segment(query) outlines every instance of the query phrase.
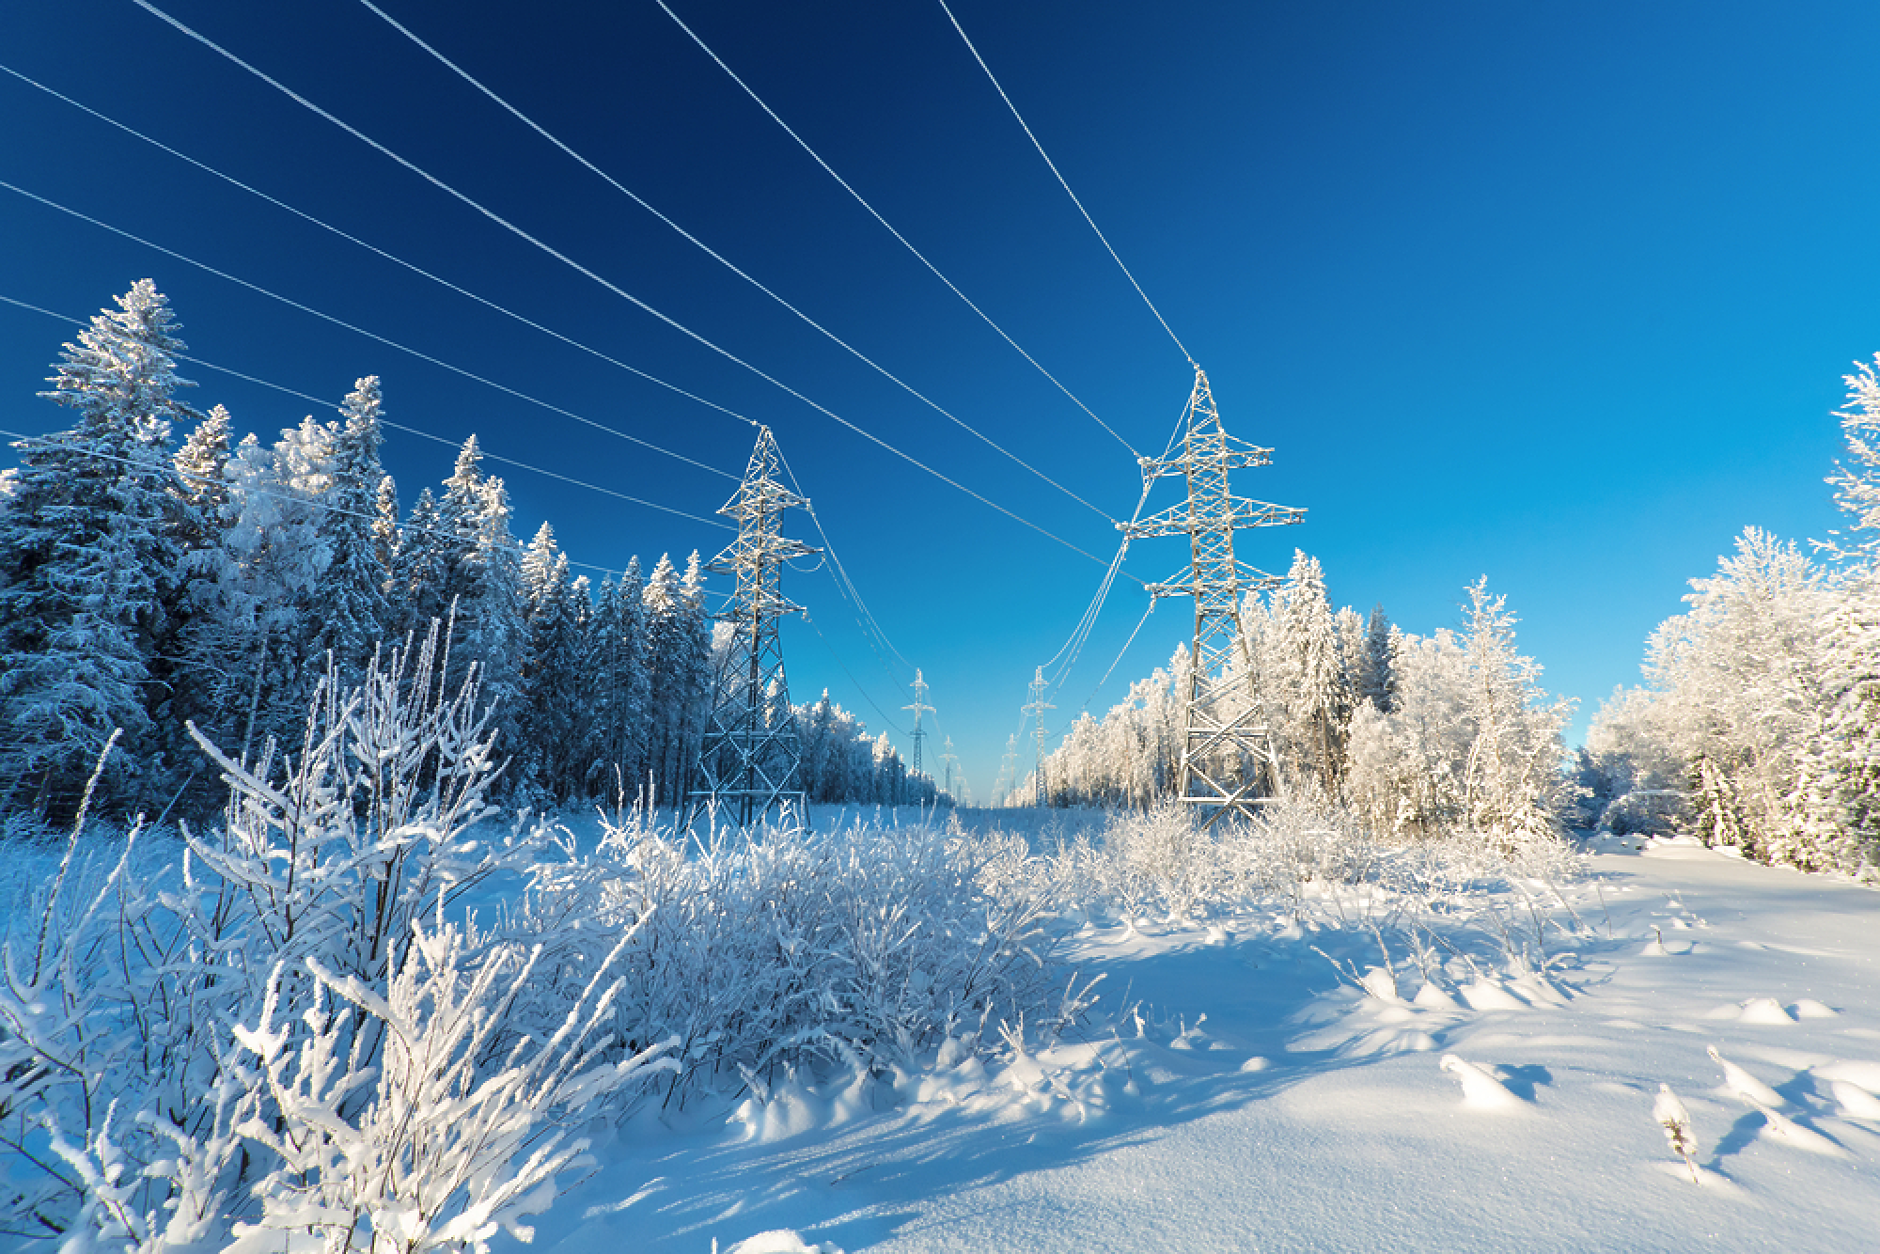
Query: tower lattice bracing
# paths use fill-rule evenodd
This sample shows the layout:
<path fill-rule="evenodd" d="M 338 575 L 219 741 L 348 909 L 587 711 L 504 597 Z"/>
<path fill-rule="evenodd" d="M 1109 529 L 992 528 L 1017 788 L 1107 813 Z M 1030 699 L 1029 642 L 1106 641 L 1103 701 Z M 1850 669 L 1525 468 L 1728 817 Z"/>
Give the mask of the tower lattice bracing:
<path fill-rule="evenodd" d="M 1034 729 L 1037 762 L 1035 778 L 1034 804 L 1039 807 L 1047 806 L 1048 800 L 1045 767 L 1045 748 L 1046 734 L 1043 721 L 1044 711 L 1057 707 L 1044 701 L 1046 682 L 1039 666 L 1030 687 L 1031 700 L 1023 709 L 1035 718 Z"/>
<path fill-rule="evenodd" d="M 934 713 L 934 707 L 925 703 L 925 697 L 929 689 L 925 683 L 921 671 L 917 668 L 913 687 L 915 699 L 913 703 L 903 708 L 913 712 L 912 752 L 912 772 L 916 777 L 922 773 L 922 751 L 924 736 L 921 720 L 923 713 Z"/>
<path fill-rule="evenodd" d="M 716 618 L 733 626 L 729 646 L 719 656 L 710 711 L 699 755 L 702 787 L 692 794 L 692 813 L 709 806 L 744 828 L 769 813 L 803 805 L 800 744 L 791 707 L 779 635 L 779 619 L 802 609 L 784 598 L 779 589 L 779 569 L 784 561 L 821 551 L 781 535 L 781 512 L 809 504 L 779 481 L 780 459 L 769 427 L 762 427 L 738 492 L 718 512 L 738 523 L 738 539 L 709 563 L 711 572 L 734 575 L 737 583 L 729 604 Z"/>
<path fill-rule="evenodd" d="M 1237 529 L 1294 524 L 1302 521 L 1305 511 L 1234 496 L 1229 489 L 1229 471 L 1271 465 L 1270 451 L 1229 436 L 1222 427 L 1205 373 L 1197 366 L 1179 456 L 1140 459 L 1147 489 L 1158 478 L 1182 476 L 1188 489 L 1185 503 L 1120 527 L 1130 539 L 1185 535 L 1191 540 L 1191 566 L 1171 580 L 1148 586 L 1152 597 L 1191 596 L 1195 603 L 1195 627 L 1185 711 L 1179 798 L 1214 822 L 1226 813 L 1250 813 L 1254 800 L 1278 788 L 1269 733 L 1252 684 L 1254 671 L 1240 623 L 1240 600 L 1246 592 L 1272 587 L 1276 579 L 1236 561 L 1232 536 Z"/>

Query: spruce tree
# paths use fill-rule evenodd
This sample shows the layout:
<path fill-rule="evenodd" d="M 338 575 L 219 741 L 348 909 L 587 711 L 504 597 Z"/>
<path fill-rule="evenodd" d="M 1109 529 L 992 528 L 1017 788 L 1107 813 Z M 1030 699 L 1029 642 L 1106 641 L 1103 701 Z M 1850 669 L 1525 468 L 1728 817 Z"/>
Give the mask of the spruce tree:
<path fill-rule="evenodd" d="M 329 655 L 343 677 L 360 675 L 391 623 L 391 612 L 384 593 L 389 575 L 382 556 L 380 490 L 388 480 L 380 461 L 382 397 L 377 376 L 361 378 L 339 408 L 344 424 L 332 433 L 330 484 L 321 496 L 319 535 L 330 556 L 312 598 L 309 651 L 316 664 Z"/>
<path fill-rule="evenodd" d="M 125 743 L 102 781 L 108 796 L 126 796 L 153 745 L 149 706 L 159 703 L 168 668 L 158 649 L 169 635 L 183 539 L 192 528 L 169 446 L 172 421 L 201 417 L 173 395 L 189 383 L 175 375 L 174 355 L 184 349 L 167 302 L 150 280 L 140 280 L 64 349 L 47 398 L 77 412 L 75 428 L 17 444 L 22 462 L 0 509 L 0 772 L 16 796 L 46 813 L 62 814 L 75 806 L 91 769 L 114 730 L 124 729 Z"/>

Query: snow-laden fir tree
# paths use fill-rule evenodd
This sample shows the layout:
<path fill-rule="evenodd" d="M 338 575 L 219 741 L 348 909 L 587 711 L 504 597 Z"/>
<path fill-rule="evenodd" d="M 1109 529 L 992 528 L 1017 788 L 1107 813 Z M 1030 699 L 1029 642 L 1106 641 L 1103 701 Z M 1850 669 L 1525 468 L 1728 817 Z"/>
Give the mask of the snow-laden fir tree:
<path fill-rule="evenodd" d="M 633 557 L 619 582 L 604 579 L 589 621 L 588 658 L 584 673 L 591 678 L 588 758 L 583 782 L 588 794 L 628 803 L 641 799 L 647 784 L 645 759 L 649 696 L 644 602 L 645 584 L 637 557 Z"/>
<path fill-rule="evenodd" d="M 522 586 L 527 625 L 523 675 L 523 708 L 517 719 L 517 751 L 527 762 L 531 787 L 544 798 L 566 800 L 575 796 L 585 783 L 586 742 L 590 729 L 587 711 L 595 677 L 587 671 L 586 621 L 590 596 L 586 580 L 571 580 L 567 556 L 558 550 L 550 525 L 543 523 L 522 562 Z"/>
<path fill-rule="evenodd" d="M 451 682 L 458 683 L 475 666 L 487 699 L 498 709 L 498 743 L 506 753 L 514 750 L 512 720 L 517 716 L 524 648 L 523 601 L 521 583 L 522 550 L 511 530 L 511 515 L 506 489 L 501 479 L 482 475 L 480 450 L 474 434 L 466 440 L 437 507 L 437 526 L 449 548 L 450 566 L 441 599 L 445 612 L 455 614 L 450 654 Z"/>
<path fill-rule="evenodd" d="M 330 483 L 321 497 L 320 533 L 330 557 L 311 601 L 309 650 L 316 659 L 330 652 L 342 677 L 357 677 L 390 626 L 391 613 L 385 594 L 389 573 L 383 558 L 379 496 L 388 479 L 380 462 L 382 397 L 378 376 L 361 378 L 339 408 L 343 424 L 331 433 Z"/>
<path fill-rule="evenodd" d="M 43 812 L 62 813 L 74 805 L 111 732 L 125 729 L 124 753 L 106 767 L 105 796 L 128 789 L 138 764 L 155 748 L 147 709 L 160 699 L 153 686 L 167 682 L 169 666 L 161 647 L 173 633 L 174 596 L 180 581 L 181 537 L 194 529 L 181 483 L 171 462 L 171 423 L 200 417 L 174 395 L 189 382 L 176 376 L 174 356 L 184 348 L 167 301 L 149 280 L 139 281 L 64 348 L 47 398 L 77 413 L 73 429 L 18 443 L 21 464 L 0 510 L 0 770 L 15 805 L 25 803 Z"/>
<path fill-rule="evenodd" d="M 388 581 L 388 598 L 397 635 L 420 634 L 429 622 L 445 618 L 450 610 L 445 598 L 455 551 L 454 537 L 444 530 L 437 505 L 429 488 L 422 489 L 398 538 Z"/>
<path fill-rule="evenodd" d="M 1351 697 L 1341 656 L 1339 636 L 1326 592 L 1323 572 L 1318 560 L 1298 550 L 1284 585 L 1274 597 L 1269 633 L 1263 651 L 1263 673 L 1282 750 L 1282 764 L 1293 782 L 1326 799 L 1335 794 L 1344 752 L 1342 729 L 1348 719 Z"/>

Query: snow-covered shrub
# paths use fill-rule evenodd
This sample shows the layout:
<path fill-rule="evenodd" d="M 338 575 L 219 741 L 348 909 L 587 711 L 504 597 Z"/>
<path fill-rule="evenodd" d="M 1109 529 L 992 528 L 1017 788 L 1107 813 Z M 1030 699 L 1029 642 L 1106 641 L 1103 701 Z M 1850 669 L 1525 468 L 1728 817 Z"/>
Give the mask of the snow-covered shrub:
<path fill-rule="evenodd" d="M 1186 919 L 1201 905 L 1219 899 L 1228 868 L 1212 833 L 1197 823 L 1186 805 L 1167 799 L 1141 813 L 1118 814 L 1103 835 L 1103 848 L 1114 868 L 1113 883 L 1119 905 L 1132 916 L 1152 903 L 1171 919 Z"/>
<path fill-rule="evenodd" d="M 79 824 L 52 879 L 14 912 L 0 955 L 0 1147 L 7 1149 L 0 1227 L 22 1235 L 156 1251 L 218 1241 L 232 1222 L 267 1225 L 345 1199 L 371 1222 L 325 1248 L 343 1249 L 394 1232 L 475 1242 L 490 1224 L 546 1202 L 515 1182 L 544 1185 L 566 1154 L 528 1141 L 544 1121 L 608 1088 L 591 1068 L 599 979 L 613 942 L 597 936 L 588 980 L 554 1004 L 532 999 L 524 1016 L 511 992 L 527 981 L 530 948 L 443 925 L 443 909 L 459 892 L 533 851 L 533 842 L 475 840 L 494 766 L 474 679 L 452 696 L 440 690 L 435 639 L 375 661 L 361 690 L 342 696 L 330 674 L 316 696 L 298 754 L 237 761 L 204 742 L 232 790 L 223 830 L 188 836 L 178 858 L 152 867 L 133 832 L 111 861 L 87 862 Z M 656 1043 L 640 1032 L 630 1057 Z"/>
<path fill-rule="evenodd" d="M 593 1037 L 620 986 L 598 987 L 625 939 L 599 965 L 599 972 L 543 1041 L 522 1035 L 493 1068 L 479 1062 L 504 1037 L 517 990 L 530 981 L 536 954 L 473 957 L 483 945 L 472 929 L 446 925 L 416 932 L 410 952 L 383 995 L 354 976 L 339 977 L 309 959 L 317 990 L 297 1032 L 291 1020 L 276 1024 L 282 987 L 277 967 L 255 1027 L 235 1027 L 237 1042 L 257 1062 L 278 1117 L 270 1121 L 252 1112 L 237 1130 L 246 1139 L 273 1152 L 278 1165 L 252 1189 L 264 1207 L 257 1222 L 238 1224 L 228 1254 L 263 1254 L 311 1234 L 329 1251 L 485 1250 L 499 1228 L 526 1242 L 533 1233 L 521 1221 L 552 1203 L 554 1177 L 586 1149 L 552 1126 L 558 1113 L 581 1110 L 646 1071 L 666 1068 L 659 1043 L 612 1063 L 601 1059 L 610 1039 Z M 365 1067 L 340 1042 L 361 1039 L 345 1027 L 359 1015 L 374 1018 L 388 1029 L 378 1067 Z M 357 1116 L 346 1115 L 356 1092 L 367 1098 Z"/>
<path fill-rule="evenodd" d="M 670 1100 L 815 1063 L 836 1062 L 882 1075 L 953 1038 L 990 1050 L 998 1041 L 983 1026 L 1021 1022 L 1049 1036 L 1081 1011 L 1081 997 L 1064 998 L 1068 979 L 1053 963 L 1035 894 L 985 892 L 980 876 L 997 851 L 931 826 L 892 828 L 859 824 L 823 835 L 792 822 L 774 823 L 735 838 L 724 832 L 690 841 L 638 814 L 607 820 L 598 849 L 541 871 L 524 907 L 509 923 L 516 930 L 555 928 L 559 919 L 582 918 L 600 935 L 638 928 L 619 960 L 618 1030 L 634 1045 L 653 1037 L 677 1037 Z M 565 945 L 545 970 L 550 981 L 586 979 L 586 956 Z"/>

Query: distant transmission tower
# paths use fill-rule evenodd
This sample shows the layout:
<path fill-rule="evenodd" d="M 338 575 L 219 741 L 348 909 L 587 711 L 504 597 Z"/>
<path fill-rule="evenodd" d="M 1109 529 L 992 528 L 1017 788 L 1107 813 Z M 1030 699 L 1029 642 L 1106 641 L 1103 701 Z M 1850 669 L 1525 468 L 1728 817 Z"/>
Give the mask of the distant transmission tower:
<path fill-rule="evenodd" d="M 942 759 L 945 769 L 945 778 L 944 793 L 950 797 L 954 796 L 953 789 L 954 770 L 958 762 L 950 736 L 945 738 Z"/>
<path fill-rule="evenodd" d="M 718 512 L 738 522 L 738 539 L 707 566 L 713 572 L 735 575 L 736 587 L 726 609 L 715 617 L 734 626 L 729 648 L 722 653 L 715 680 L 713 703 L 701 746 L 700 765 L 704 787 L 691 793 L 693 815 L 708 804 L 745 827 L 770 812 L 804 805 L 800 775 L 800 745 L 789 697 L 777 623 L 782 616 L 802 611 L 779 592 L 779 567 L 784 561 L 821 551 L 781 536 L 781 511 L 809 504 L 778 481 L 779 457 L 770 428 L 762 427 L 738 492 Z"/>
<path fill-rule="evenodd" d="M 998 779 L 995 783 L 993 805 L 1003 806 L 1016 783 L 1015 774 L 1017 757 L 1016 734 L 1009 736 L 1002 760 Z"/>
<path fill-rule="evenodd" d="M 917 668 L 915 681 L 913 686 L 915 699 L 912 704 L 902 708 L 913 711 L 912 752 L 912 772 L 916 777 L 922 772 L 922 748 L 924 736 L 921 720 L 923 712 L 934 712 L 934 707 L 925 704 L 924 699 L 929 688 L 924 682 L 921 671 Z"/>
<path fill-rule="evenodd" d="M 1035 806 L 1046 807 L 1048 799 L 1045 775 L 1045 731 L 1043 721 L 1044 710 L 1057 708 L 1043 700 L 1046 683 L 1040 666 L 1030 686 L 1031 702 L 1024 707 L 1025 712 L 1034 716 L 1037 763 L 1035 779 Z"/>
<path fill-rule="evenodd" d="M 1270 588 L 1278 580 L 1235 561 L 1231 536 L 1236 529 L 1300 523 L 1305 511 L 1234 496 L 1229 490 L 1228 471 L 1271 465 L 1271 452 L 1225 434 L 1204 372 L 1198 367 L 1185 419 L 1185 435 L 1179 457 L 1140 460 L 1147 489 L 1157 478 L 1183 476 L 1189 490 L 1185 503 L 1120 528 L 1130 539 L 1185 535 L 1191 539 L 1191 565 L 1170 581 L 1148 586 L 1152 597 L 1193 596 L 1196 605 L 1189 688 L 1185 705 L 1180 799 L 1196 810 L 1212 808 L 1206 826 L 1230 812 L 1250 814 L 1263 774 L 1272 773 L 1271 787 L 1278 788 L 1269 733 L 1251 687 L 1253 671 L 1238 613 L 1243 591 Z M 1245 689 L 1238 689 L 1232 670 L 1237 659 Z"/>

